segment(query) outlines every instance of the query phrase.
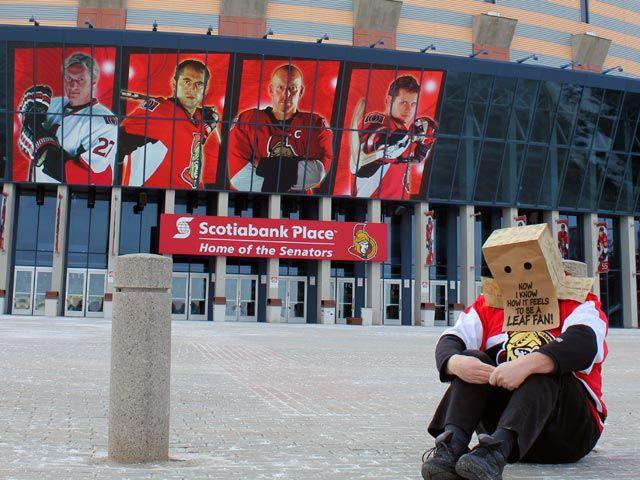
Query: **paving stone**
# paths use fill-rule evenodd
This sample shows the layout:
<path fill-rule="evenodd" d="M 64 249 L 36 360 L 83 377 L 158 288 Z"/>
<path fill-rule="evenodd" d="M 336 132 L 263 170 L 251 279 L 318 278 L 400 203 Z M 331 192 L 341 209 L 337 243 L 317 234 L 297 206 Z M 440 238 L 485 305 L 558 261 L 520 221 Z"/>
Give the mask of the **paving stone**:
<path fill-rule="evenodd" d="M 244 324 L 201 322 L 173 322 L 172 359 L 170 461 L 139 465 L 122 465 L 107 460 L 107 427 L 111 322 L 100 319 L 83 319 L 1 316 L 0 329 L 0 479 L 132 479 L 285 479 L 308 480 L 331 479 L 420 480 L 420 455 L 432 444 L 425 427 L 445 387 L 436 380 L 433 348 L 442 329 L 414 327 L 367 327 L 332 325 Z M 639 411 L 634 401 L 640 397 L 639 367 L 635 353 L 640 342 L 639 330 L 612 330 L 609 336 L 610 355 L 605 366 L 604 391 L 611 414 L 596 450 L 579 463 L 571 465 L 516 465 L 507 467 L 505 479 L 640 479 L 640 458 L 637 454 Z"/>

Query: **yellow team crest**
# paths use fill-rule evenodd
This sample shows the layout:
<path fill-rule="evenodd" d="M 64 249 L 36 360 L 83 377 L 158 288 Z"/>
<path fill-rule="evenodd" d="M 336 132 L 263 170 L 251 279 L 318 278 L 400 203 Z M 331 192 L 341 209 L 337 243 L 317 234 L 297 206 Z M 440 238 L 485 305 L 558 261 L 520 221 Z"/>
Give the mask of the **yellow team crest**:
<path fill-rule="evenodd" d="M 354 226 L 353 235 L 353 244 L 348 250 L 352 255 L 365 260 L 369 260 L 376 256 L 378 248 L 377 242 L 365 230 L 367 224 L 358 224 Z"/>
<path fill-rule="evenodd" d="M 506 361 L 511 361 L 529 354 L 537 350 L 544 345 L 554 340 L 554 337 L 545 331 L 534 331 L 530 332 L 518 331 L 518 332 L 508 332 L 508 339 L 505 343 L 503 349 L 498 353 L 497 357 L 498 363 L 502 363 Z"/>

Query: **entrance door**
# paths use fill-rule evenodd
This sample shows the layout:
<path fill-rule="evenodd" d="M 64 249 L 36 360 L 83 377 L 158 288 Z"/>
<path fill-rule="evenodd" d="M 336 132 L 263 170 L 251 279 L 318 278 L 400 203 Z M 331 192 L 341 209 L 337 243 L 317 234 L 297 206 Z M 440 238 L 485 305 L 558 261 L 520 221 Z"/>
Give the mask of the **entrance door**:
<path fill-rule="evenodd" d="M 104 317 L 104 297 L 106 286 L 106 281 L 107 275 L 105 270 L 88 270 L 86 305 L 86 317 Z"/>
<path fill-rule="evenodd" d="M 35 267 L 35 294 L 33 315 L 44 315 L 45 311 L 45 296 L 47 291 L 51 289 L 52 269 L 49 267 Z"/>
<path fill-rule="evenodd" d="M 172 275 L 172 320 L 207 320 L 208 274 L 198 273 L 192 273 L 174 272 Z"/>
<path fill-rule="evenodd" d="M 187 287 L 188 273 L 172 273 L 172 319 L 177 320 L 187 320 Z"/>
<path fill-rule="evenodd" d="M 197 320 L 207 320 L 207 308 L 208 286 L 208 274 L 195 274 L 191 273 L 189 280 L 189 302 L 188 319 Z"/>
<path fill-rule="evenodd" d="M 51 286 L 51 274 L 52 269 L 49 267 L 28 267 L 16 266 L 14 270 L 14 289 L 12 306 L 11 310 L 11 314 L 33 315 L 44 315 L 45 307 L 45 295 Z"/>
<path fill-rule="evenodd" d="M 106 285 L 106 270 L 69 268 L 67 271 L 65 302 L 65 316 L 71 316 L 104 317 L 103 304 Z"/>
<path fill-rule="evenodd" d="M 279 297 L 282 301 L 281 317 L 281 321 L 287 323 L 306 323 L 306 278 L 302 277 L 280 277 L 278 287 L 279 293 Z"/>
<path fill-rule="evenodd" d="M 257 297 L 258 277 L 249 275 L 227 275 L 225 291 L 226 299 L 226 321 L 234 321 L 257 322 Z"/>
<path fill-rule="evenodd" d="M 401 280 L 385 280 L 383 282 L 383 295 L 382 297 L 384 301 L 383 308 L 383 325 L 401 325 Z"/>
<path fill-rule="evenodd" d="M 435 321 L 447 322 L 448 306 L 448 296 L 447 281 L 436 281 L 432 280 L 430 283 L 430 302 L 435 304 Z"/>
<path fill-rule="evenodd" d="M 65 306 L 65 316 L 76 316 L 80 317 L 84 316 L 86 284 L 86 275 L 87 271 L 84 269 L 75 269 L 71 268 L 67 270 Z"/>
<path fill-rule="evenodd" d="M 347 317 L 354 317 L 354 304 L 355 284 L 355 280 L 351 278 L 338 278 L 337 283 L 336 318 L 336 323 L 346 324 Z"/>

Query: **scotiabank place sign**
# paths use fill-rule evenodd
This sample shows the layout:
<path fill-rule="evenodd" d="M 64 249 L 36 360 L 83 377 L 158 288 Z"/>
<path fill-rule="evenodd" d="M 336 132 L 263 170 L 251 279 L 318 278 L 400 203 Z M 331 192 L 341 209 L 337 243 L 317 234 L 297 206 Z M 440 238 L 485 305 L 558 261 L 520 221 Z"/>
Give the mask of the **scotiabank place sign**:
<path fill-rule="evenodd" d="M 387 260 L 387 225 L 383 223 L 363 223 L 251 218 L 206 216 L 189 216 L 174 214 L 162 214 L 160 224 L 159 252 L 163 254 L 172 254 L 268 258 L 284 258 L 318 260 L 369 261 L 382 262 Z"/>

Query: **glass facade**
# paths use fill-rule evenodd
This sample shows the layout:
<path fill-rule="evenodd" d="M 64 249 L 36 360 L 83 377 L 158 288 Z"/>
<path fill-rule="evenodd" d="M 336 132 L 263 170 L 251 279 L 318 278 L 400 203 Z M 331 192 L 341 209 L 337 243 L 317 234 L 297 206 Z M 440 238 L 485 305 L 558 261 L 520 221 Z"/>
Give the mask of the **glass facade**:
<path fill-rule="evenodd" d="M 56 200 L 55 191 L 39 188 L 38 190 L 32 189 L 18 190 L 16 242 L 15 255 L 15 265 L 48 267 L 52 266 L 54 248 Z"/>
<path fill-rule="evenodd" d="M 71 190 L 68 219 L 69 221 L 67 255 L 67 266 L 73 268 L 107 268 L 107 263 L 109 232 L 110 199 L 107 192 Z"/>
<path fill-rule="evenodd" d="M 449 72 L 445 82 L 439 134 L 430 180 L 428 195 L 430 201 L 486 204 L 575 211 L 599 211 L 630 215 L 636 212 L 640 140 L 638 125 L 640 106 L 638 93 L 550 81 L 494 76 L 484 74 Z"/>

